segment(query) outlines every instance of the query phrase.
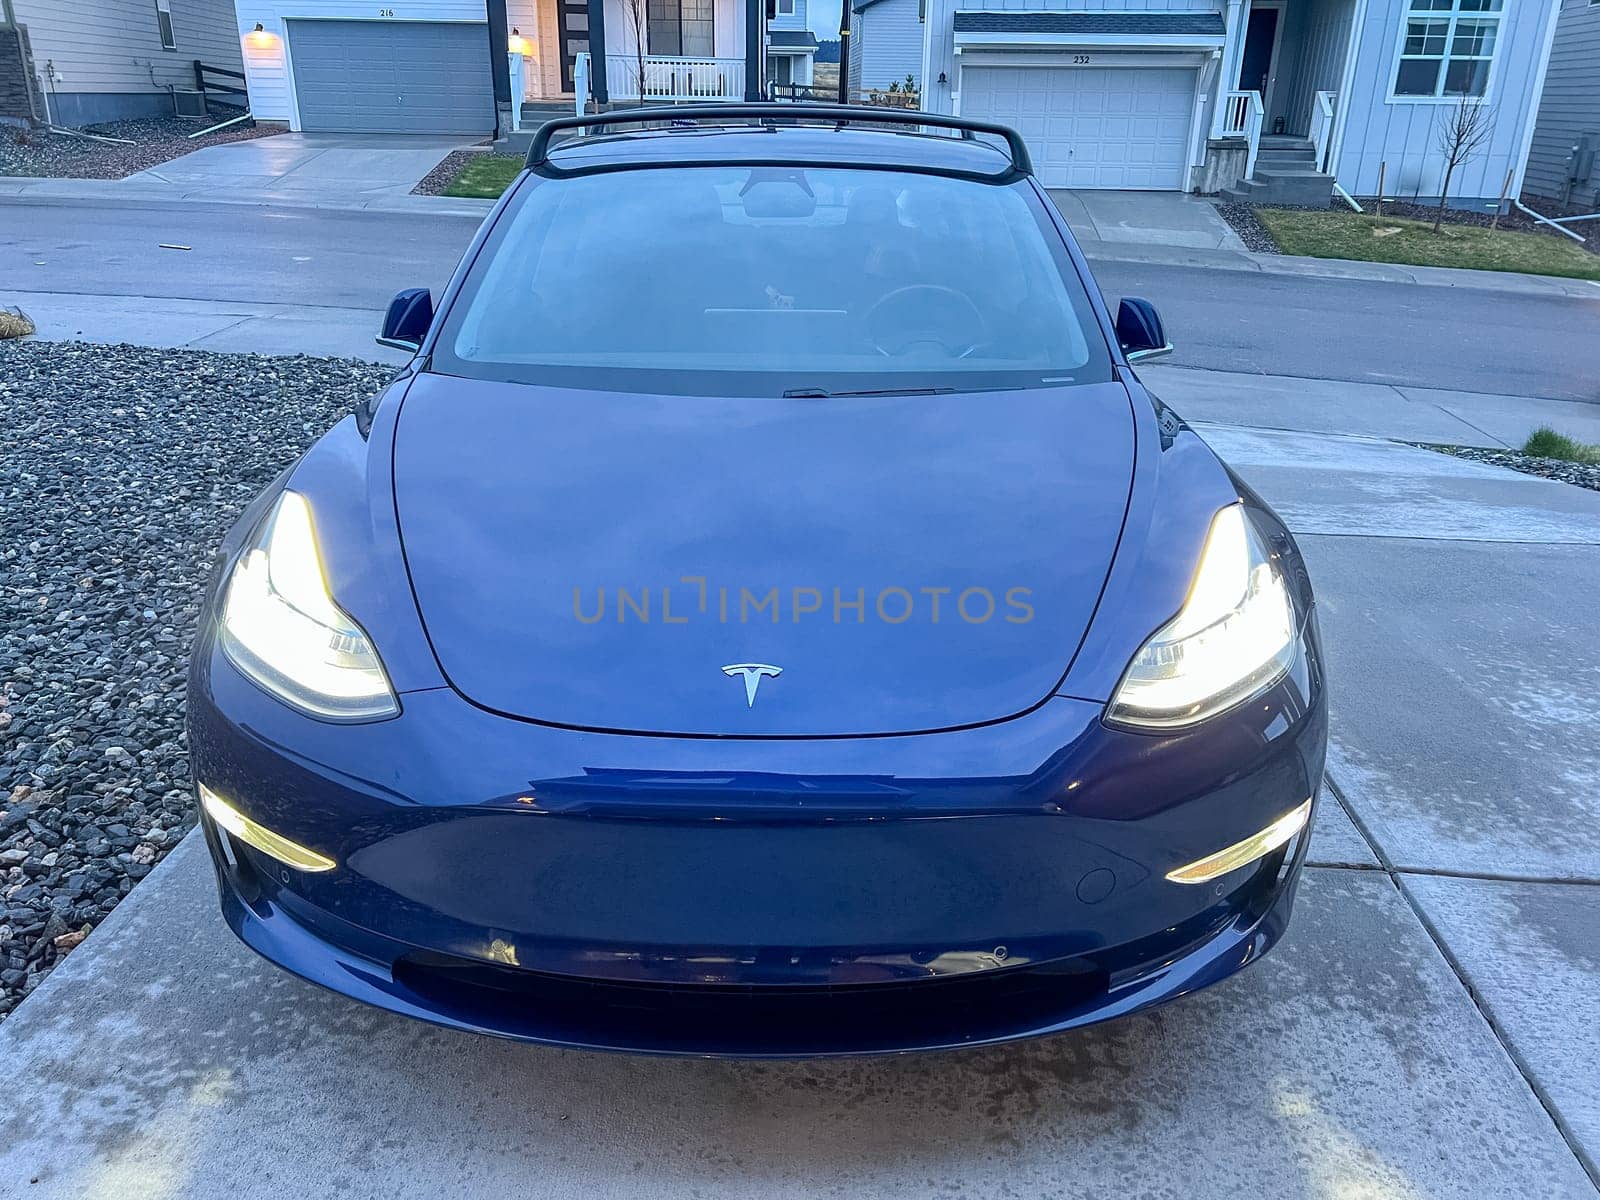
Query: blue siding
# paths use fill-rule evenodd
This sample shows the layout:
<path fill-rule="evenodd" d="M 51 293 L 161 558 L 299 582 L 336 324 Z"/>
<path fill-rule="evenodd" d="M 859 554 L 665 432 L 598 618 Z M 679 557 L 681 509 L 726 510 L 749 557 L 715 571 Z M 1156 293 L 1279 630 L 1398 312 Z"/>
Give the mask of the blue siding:
<path fill-rule="evenodd" d="M 803 30 L 807 28 L 807 0 L 794 0 L 794 12 L 790 14 L 778 14 L 769 23 L 769 28 L 783 30 Z"/>
<path fill-rule="evenodd" d="M 1399 31 L 1407 0 L 1369 0 L 1360 28 L 1354 84 L 1340 102 L 1350 104 L 1337 169 L 1338 182 L 1354 195 L 1375 195 L 1381 163 L 1387 163 L 1385 190 L 1390 197 L 1438 198 L 1445 163 L 1435 144 L 1437 123 L 1450 105 L 1387 99 L 1397 64 Z M 1535 94 L 1554 8 L 1551 0 L 1507 0 L 1486 101 L 1494 112 L 1494 135 L 1488 148 L 1458 169 L 1451 185 L 1451 197 L 1462 201 L 1498 199 L 1507 170 L 1517 166 L 1537 100 Z"/>
<path fill-rule="evenodd" d="M 1586 0 L 1566 0 L 1557 28 L 1523 189 L 1531 197 L 1559 199 L 1568 176 L 1568 154 L 1583 133 L 1600 140 L 1600 5 Z M 1574 188 L 1571 199 L 1577 208 L 1590 212 L 1600 207 L 1600 168 L 1585 183 Z"/>
<path fill-rule="evenodd" d="M 885 88 L 892 82 L 903 82 L 908 74 L 920 83 L 922 78 L 923 23 L 919 15 L 920 0 L 880 0 L 855 16 L 856 25 L 852 33 L 852 86 L 864 89 Z"/>
<path fill-rule="evenodd" d="M 1355 0 L 1309 0 L 1308 4 L 1290 4 L 1291 23 L 1285 33 L 1285 41 L 1294 36 L 1298 51 L 1295 72 L 1288 87 L 1283 86 L 1281 74 L 1276 108 L 1285 118 L 1287 131 L 1303 135 L 1309 132 L 1316 92 L 1339 90 L 1346 61 Z"/>

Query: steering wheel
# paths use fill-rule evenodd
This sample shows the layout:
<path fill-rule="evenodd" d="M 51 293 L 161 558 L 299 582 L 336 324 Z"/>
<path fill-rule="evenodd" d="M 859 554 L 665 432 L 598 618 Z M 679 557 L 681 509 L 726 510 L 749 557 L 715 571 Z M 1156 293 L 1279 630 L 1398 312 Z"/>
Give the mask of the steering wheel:
<path fill-rule="evenodd" d="M 891 357 L 905 356 L 919 346 L 937 346 L 948 358 L 965 358 L 989 341 L 987 325 L 981 312 L 967 295 L 948 286 L 932 284 L 913 284 L 897 288 L 883 295 L 867 309 L 861 320 L 868 338 L 878 353 Z M 898 311 L 899 320 L 889 321 Z"/>

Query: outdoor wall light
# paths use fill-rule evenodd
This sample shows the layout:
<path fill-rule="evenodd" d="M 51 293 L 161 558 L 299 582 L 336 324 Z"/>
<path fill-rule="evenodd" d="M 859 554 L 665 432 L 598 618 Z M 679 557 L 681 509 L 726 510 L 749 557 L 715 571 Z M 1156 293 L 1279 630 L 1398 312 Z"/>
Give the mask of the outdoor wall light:
<path fill-rule="evenodd" d="M 508 48 L 510 53 L 522 55 L 527 55 L 529 51 L 528 40 L 521 35 L 518 27 L 512 27 L 508 42 Z"/>
<path fill-rule="evenodd" d="M 265 30 L 263 23 L 258 21 L 247 36 L 247 40 L 252 46 L 260 48 L 268 48 L 274 45 L 276 39 L 276 35 Z"/>

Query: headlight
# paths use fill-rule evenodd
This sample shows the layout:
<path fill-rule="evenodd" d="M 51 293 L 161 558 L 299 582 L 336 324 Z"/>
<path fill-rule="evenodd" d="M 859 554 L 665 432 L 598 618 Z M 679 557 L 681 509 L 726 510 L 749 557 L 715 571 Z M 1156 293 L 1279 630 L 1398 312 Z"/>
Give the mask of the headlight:
<path fill-rule="evenodd" d="M 226 655 L 243 672 L 282 700 L 314 716 L 339 720 L 368 720 L 395 715 L 400 710 L 371 641 L 331 599 L 318 552 L 310 508 L 303 495 L 285 490 L 254 545 L 241 557 L 228 583 L 221 624 L 221 642 Z"/>
<path fill-rule="evenodd" d="M 1230 707 L 1279 678 L 1292 664 L 1296 651 L 1295 613 L 1284 582 L 1240 504 L 1221 510 L 1213 520 L 1189 593 L 1179 614 L 1152 636 L 1136 654 L 1112 698 L 1108 716 L 1118 723 L 1155 728 L 1175 728 L 1190 725 Z"/>

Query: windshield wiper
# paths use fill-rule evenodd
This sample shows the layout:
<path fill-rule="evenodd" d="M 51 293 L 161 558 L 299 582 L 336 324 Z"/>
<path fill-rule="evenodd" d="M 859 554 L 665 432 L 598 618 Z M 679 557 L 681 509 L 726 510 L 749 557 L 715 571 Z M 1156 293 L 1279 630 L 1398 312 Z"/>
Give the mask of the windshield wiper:
<path fill-rule="evenodd" d="M 785 398 L 820 399 L 823 398 L 923 395 L 949 394 L 956 390 L 952 387 L 925 387 L 849 390 L 832 391 L 818 387 L 804 387 L 785 390 L 781 395 Z"/>

